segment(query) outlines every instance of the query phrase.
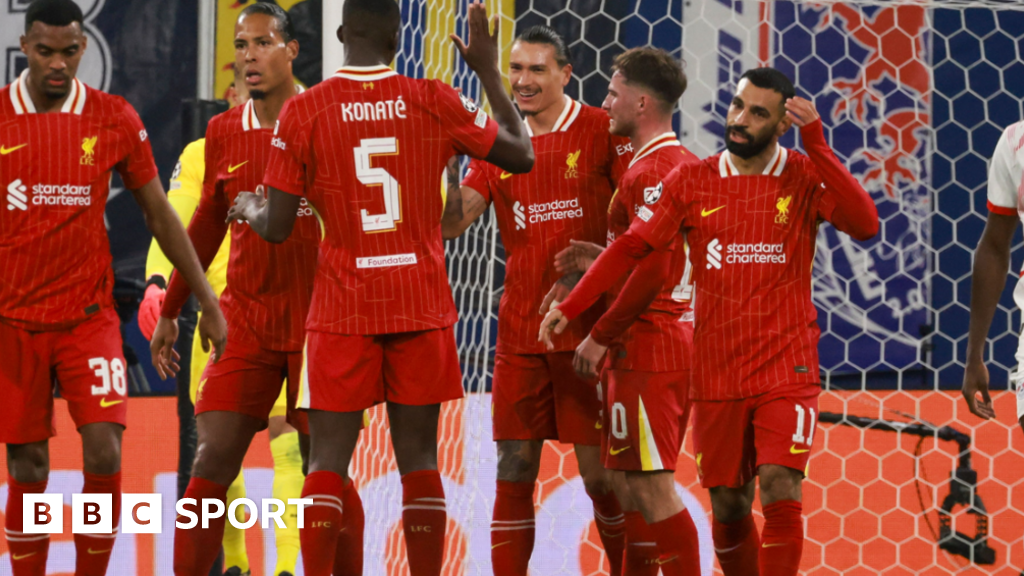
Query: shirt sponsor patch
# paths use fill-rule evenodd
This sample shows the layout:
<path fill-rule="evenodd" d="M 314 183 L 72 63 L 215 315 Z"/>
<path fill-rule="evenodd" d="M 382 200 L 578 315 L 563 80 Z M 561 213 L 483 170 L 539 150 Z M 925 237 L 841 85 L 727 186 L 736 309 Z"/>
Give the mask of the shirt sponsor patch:
<path fill-rule="evenodd" d="M 482 129 L 486 127 L 488 117 L 486 113 L 482 110 L 478 110 L 474 123 L 478 127 Z"/>
<path fill-rule="evenodd" d="M 654 213 L 650 209 L 643 205 L 637 213 L 637 216 L 644 221 L 647 222 L 653 217 Z"/>
<path fill-rule="evenodd" d="M 399 266 L 417 264 L 416 253 L 408 253 L 406 254 L 399 254 L 382 256 L 357 258 L 357 268 L 375 268 Z"/>

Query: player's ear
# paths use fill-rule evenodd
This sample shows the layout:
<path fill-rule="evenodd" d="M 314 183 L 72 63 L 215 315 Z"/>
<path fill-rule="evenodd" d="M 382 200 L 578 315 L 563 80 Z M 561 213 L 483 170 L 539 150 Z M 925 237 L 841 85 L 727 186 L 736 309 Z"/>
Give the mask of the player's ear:
<path fill-rule="evenodd" d="M 572 64 L 567 64 L 561 68 L 562 76 L 563 74 L 561 84 L 564 88 L 569 82 L 571 80 L 573 67 Z"/>
<path fill-rule="evenodd" d="M 344 25 L 339 25 L 336 32 L 336 36 L 339 42 L 343 44 L 345 43 L 344 40 L 344 36 L 343 32 L 344 28 Z"/>
<path fill-rule="evenodd" d="M 778 138 L 782 137 L 785 134 L 791 129 L 792 125 L 792 119 L 786 114 L 784 109 L 783 113 L 783 117 L 776 126 L 775 135 Z"/>
<path fill-rule="evenodd" d="M 289 60 L 294 60 L 298 55 L 300 46 L 298 40 L 292 38 L 286 45 L 286 49 L 288 50 Z"/>

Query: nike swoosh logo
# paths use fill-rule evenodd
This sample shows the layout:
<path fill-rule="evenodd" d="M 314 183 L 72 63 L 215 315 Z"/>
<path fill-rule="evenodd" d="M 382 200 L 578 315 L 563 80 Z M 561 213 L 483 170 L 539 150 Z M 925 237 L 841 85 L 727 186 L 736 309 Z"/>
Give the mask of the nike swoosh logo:
<path fill-rule="evenodd" d="M 599 430 L 603 428 L 602 424 L 599 420 L 598 422 L 595 422 L 595 429 L 599 429 Z"/>
<path fill-rule="evenodd" d="M 717 554 L 721 554 L 730 552 L 739 548 L 744 544 L 740 544 L 735 546 L 723 549 L 720 549 L 716 547 L 715 546 L 714 550 Z"/>
<path fill-rule="evenodd" d="M 511 543 L 511 541 L 506 541 L 498 544 L 492 545 L 492 550 L 498 547 Z"/>
<path fill-rule="evenodd" d="M 701 214 L 702 217 L 706 217 L 726 207 L 725 206 L 725 205 L 709 210 L 702 209 Z"/>
<path fill-rule="evenodd" d="M 788 543 L 774 543 L 768 544 L 770 543 L 764 543 L 761 548 L 768 548 L 773 547 L 784 546 Z"/>
<path fill-rule="evenodd" d="M 16 561 L 19 560 L 27 558 L 36 554 L 38 552 L 32 552 L 27 554 L 19 555 L 15 555 L 17 554 L 12 555 L 12 560 Z"/>
<path fill-rule="evenodd" d="M 119 404 L 125 401 L 123 400 L 109 401 L 104 398 L 105 399 L 101 399 L 100 404 L 101 408 L 105 408 Z"/>
<path fill-rule="evenodd" d="M 503 180 L 507 179 L 513 176 L 513 174 L 503 171 L 500 175 L 500 179 Z"/>
<path fill-rule="evenodd" d="M 228 171 L 229 174 L 234 172 L 238 169 L 244 165 L 248 163 L 248 160 L 237 165 L 231 166 L 229 166 Z"/>
<path fill-rule="evenodd" d="M 630 446 L 628 446 L 618 449 L 610 448 L 609 453 L 611 454 L 610 455 L 614 456 L 630 448 Z"/>
<path fill-rule="evenodd" d="M 676 560 L 679 556 L 673 556 L 671 557 L 663 560 L 659 558 L 656 562 L 660 565 L 663 565 L 671 562 Z"/>
<path fill-rule="evenodd" d="M 88 550 L 88 554 L 94 555 L 97 554 L 101 554 L 108 553 L 112 551 L 112 549 L 102 550 L 97 551 L 90 548 Z"/>
<path fill-rule="evenodd" d="M 792 445 L 790 449 L 790 453 L 795 455 L 798 454 L 806 453 L 810 451 L 810 449 L 797 449 L 795 445 Z"/>
<path fill-rule="evenodd" d="M 26 144 L 19 145 L 11 148 L 7 148 L 0 146 L 0 155 L 7 155 L 27 146 L 27 142 Z"/>

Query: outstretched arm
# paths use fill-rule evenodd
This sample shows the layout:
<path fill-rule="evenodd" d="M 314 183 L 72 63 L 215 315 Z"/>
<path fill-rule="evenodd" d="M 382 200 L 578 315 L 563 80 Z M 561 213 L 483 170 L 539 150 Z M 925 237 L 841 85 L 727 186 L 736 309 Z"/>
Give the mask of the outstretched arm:
<path fill-rule="evenodd" d="M 256 193 L 242 192 L 237 197 L 227 216 L 228 220 L 240 220 L 248 222 L 251 228 L 261 237 L 271 243 L 283 243 L 291 234 L 301 201 L 301 197 L 270 187 L 268 197 L 264 198 L 262 194 L 262 186 L 259 186 Z"/>

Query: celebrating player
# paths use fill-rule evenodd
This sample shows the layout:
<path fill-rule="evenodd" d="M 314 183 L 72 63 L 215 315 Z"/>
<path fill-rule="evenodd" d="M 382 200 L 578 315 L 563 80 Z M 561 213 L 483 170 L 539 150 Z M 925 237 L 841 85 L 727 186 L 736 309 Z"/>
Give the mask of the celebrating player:
<path fill-rule="evenodd" d="M 450 199 L 443 223 L 445 238 L 458 237 L 494 202 L 507 260 L 505 285 L 500 304 L 493 386 L 493 433 L 498 449 L 497 493 L 492 524 L 492 565 L 496 576 L 525 576 L 534 544 L 534 493 L 544 440 L 553 439 L 573 445 L 586 491 L 594 503 L 594 516 L 614 574 L 621 568 L 623 514 L 601 460 L 601 399 L 593 384 L 574 374 L 571 351 L 583 340 L 595 317 L 574 321 L 549 352 L 535 340 L 541 318 L 537 315 L 545 290 L 561 277 L 554 267 L 554 254 L 572 239 L 602 243 L 607 235 L 606 210 L 629 153 L 628 140 L 609 136 L 607 113 L 575 101 L 563 93 L 572 71 L 568 49 L 563 39 L 548 26 L 534 26 L 520 34 L 511 48 L 509 77 L 519 110 L 527 116 L 524 125 L 532 140 L 539 163 L 530 174 L 514 175 L 481 161 L 474 161 L 462 184 L 460 198 Z"/>
<path fill-rule="evenodd" d="M 576 370 L 593 374 L 608 351 L 606 376 L 607 384 L 605 467 L 625 472 L 626 486 L 618 488 L 625 512 L 626 541 L 623 574 L 656 576 L 659 568 L 667 574 L 700 574 L 697 529 L 675 490 L 674 471 L 689 416 L 689 374 L 693 337 L 693 320 L 689 305 L 693 288 L 689 281 L 691 271 L 681 235 L 667 247 L 644 259 L 620 291 L 624 297 L 603 315 L 576 352 Z M 699 161 L 680 144 L 672 128 L 672 110 L 686 88 L 686 78 L 679 63 L 663 50 L 637 47 L 617 56 L 604 108 L 611 116 L 611 132 L 630 138 L 636 154 L 619 183 L 609 214 L 609 240 L 626 232 L 636 216 L 661 199 L 664 180 L 676 166 Z M 575 241 L 570 249 L 559 253 L 557 264 L 562 271 L 579 260 L 585 260 L 588 247 L 600 254 L 601 248 Z"/>
<path fill-rule="evenodd" d="M 305 317 L 308 310 L 319 237 L 318 225 L 310 210 L 303 205 L 295 235 L 282 245 L 267 244 L 243 223 L 231 226 L 230 253 L 223 304 L 233 337 L 220 363 L 209 365 L 199 383 L 196 396 L 198 447 L 193 473 L 185 498 L 225 500 L 229 486 L 236 477 L 254 434 L 268 425 L 268 418 L 287 377 L 293 401 L 299 377 Z M 239 191 L 253 189 L 262 180 L 273 136 L 271 128 L 285 102 L 300 90 L 292 81 L 291 63 L 299 52 L 287 14 L 275 5 L 255 4 L 242 10 L 235 27 L 236 68 L 241 70 L 252 100 L 211 120 L 207 131 L 203 196 L 188 231 L 205 268 L 209 266 L 230 227 L 225 221 L 231 201 Z M 222 515 L 206 528 L 178 529 L 175 535 L 175 575 L 206 575 L 218 555 L 226 518 Z M 177 276 L 172 277 L 152 342 L 157 369 L 163 374 L 170 368 L 164 360 L 177 335 L 176 319 L 189 292 Z M 305 426 L 301 413 L 291 412 L 288 420 L 303 433 Z M 281 571 L 293 571 L 296 556 Z"/>
<path fill-rule="evenodd" d="M 558 331 L 653 250 L 669 247 L 684 230 L 695 267 L 695 331 L 691 391 L 696 459 L 702 485 L 710 489 L 713 512 L 713 539 L 721 567 L 726 574 L 776 576 L 797 574 L 803 545 L 801 486 L 814 435 L 819 388 L 816 311 L 811 300 L 811 271 L 817 228 L 822 219 L 859 240 L 871 239 L 878 231 L 877 211 L 869 196 L 829 150 L 814 104 L 796 96 L 791 81 L 776 69 L 760 68 L 744 73 L 728 111 L 725 151 L 694 166 L 680 166 L 665 181 L 662 199 L 641 210 L 630 229 L 603 252 L 568 299 L 547 315 L 541 332 Z M 760 542 L 751 514 L 755 475 L 759 478 L 765 523 Z M 796 123 L 809 156 L 778 146 L 778 139 Z"/>
<path fill-rule="evenodd" d="M 988 391 L 989 375 L 984 363 L 984 353 L 988 331 L 1005 284 L 1006 275 L 1010 265 L 1010 252 L 1018 221 L 1024 214 L 1019 192 L 1022 188 L 1022 150 L 1024 146 L 1024 122 L 1018 122 L 1006 128 L 996 146 L 989 169 L 988 190 L 988 219 L 976 252 L 972 278 L 971 314 L 964 382 L 962 391 L 972 414 L 985 419 L 995 418 L 995 413 Z M 1017 391 L 1017 418 L 1024 431 L 1024 338 L 1022 334 L 1016 357 L 1018 368 L 1013 378 Z M 1014 299 L 1019 308 L 1024 309 L 1024 276 L 1020 277 L 1014 292 Z"/>
<path fill-rule="evenodd" d="M 524 127 L 504 91 L 498 68 L 497 28 L 491 36 L 483 3 L 469 5 L 469 46 L 452 37 L 469 66 L 478 74 L 498 122 L 442 82 L 401 77 L 388 67 L 396 54 L 401 21 L 398 6 L 393 0 L 346 0 L 338 36 L 345 46 L 345 65 L 335 75 L 289 102 L 282 113 L 264 181 L 270 192 L 266 201 L 254 194 L 241 194 L 230 216 L 247 219 L 255 232 L 277 243 L 288 237 L 304 196 L 323 220 L 325 236 L 321 246 L 307 333 L 299 406 L 308 410 L 311 438 L 310 470 L 302 495 L 315 501 L 305 509 L 305 525 L 301 532 L 303 565 L 307 576 L 330 575 L 343 508 L 342 492 L 365 408 L 387 401 L 393 446 L 403 486 L 403 526 L 411 575 L 438 575 L 441 569 L 447 517 L 443 489 L 437 466 L 437 429 L 440 403 L 463 396 L 453 325 L 456 313 L 447 279 L 440 222 L 444 204 L 436 182 L 453 153 L 484 158 L 510 172 L 526 172 L 533 166 L 533 151 Z"/>
<path fill-rule="evenodd" d="M 82 437 L 85 482 L 81 492 L 112 494 L 114 531 L 110 534 L 75 534 L 76 575 L 99 576 L 105 573 L 117 533 L 121 491 L 121 441 L 126 419 L 127 384 L 118 317 L 113 308 L 111 255 L 103 216 L 112 168 L 117 170 L 141 207 L 151 231 L 209 312 L 199 330 L 207 348 L 212 341 L 219 357 L 226 341 L 226 324 L 182 226 L 169 205 L 158 175 L 145 129 L 133 108 L 124 99 L 89 88 L 75 76 L 87 46 L 82 11 L 72 0 L 35 0 L 28 6 L 21 46 L 29 66 L 13 83 L 0 90 L 0 173 L 6 177 L 7 205 L 0 213 L 0 346 L 6 353 L 0 369 L 0 389 L 5 399 L 0 426 L 0 440 L 7 444 L 8 498 L 4 522 L 14 576 L 45 575 L 50 537 L 23 533 L 23 495 L 43 493 L 49 476 L 48 438 L 53 435 L 54 380 Z"/>

